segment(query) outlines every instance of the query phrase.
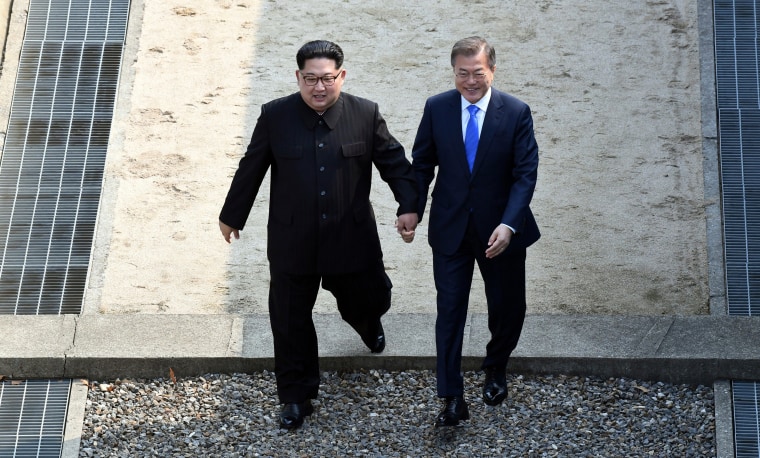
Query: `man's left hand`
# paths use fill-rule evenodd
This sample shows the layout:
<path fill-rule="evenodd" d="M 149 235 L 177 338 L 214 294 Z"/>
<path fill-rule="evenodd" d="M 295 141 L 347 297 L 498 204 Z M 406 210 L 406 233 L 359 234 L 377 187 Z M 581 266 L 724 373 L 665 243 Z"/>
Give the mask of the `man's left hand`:
<path fill-rule="evenodd" d="M 493 232 L 488 242 L 489 247 L 486 251 L 485 254 L 487 258 L 493 258 L 504 252 L 510 243 L 513 233 L 506 225 L 500 224 Z"/>
<path fill-rule="evenodd" d="M 397 220 L 395 225 L 397 229 L 403 240 L 407 243 L 409 243 L 413 241 L 415 233 L 415 229 L 419 221 L 417 213 L 407 213 L 399 216 Z"/>

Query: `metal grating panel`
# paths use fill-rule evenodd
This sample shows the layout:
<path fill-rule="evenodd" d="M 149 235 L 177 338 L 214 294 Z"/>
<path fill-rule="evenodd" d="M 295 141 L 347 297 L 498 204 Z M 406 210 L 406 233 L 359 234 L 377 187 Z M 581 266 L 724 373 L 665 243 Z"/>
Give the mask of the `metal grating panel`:
<path fill-rule="evenodd" d="M 728 314 L 737 315 L 760 315 L 760 78 L 758 52 L 758 9 L 755 0 L 715 0 L 714 7 L 717 99 L 720 139 L 721 170 L 725 236 Z"/>
<path fill-rule="evenodd" d="M 30 380 L 17 382 L 0 382 L 0 457 L 61 457 L 68 399 L 71 389 L 72 380 Z"/>
<path fill-rule="evenodd" d="M 31 0 L 6 139 L 0 166 L 0 314 L 76 314 L 80 312 L 86 283 L 102 182 L 106 151 L 109 137 L 128 16 L 129 0 Z"/>
<path fill-rule="evenodd" d="M 714 0 L 715 53 L 723 206 L 728 314 L 742 316 L 760 315 L 760 72 L 758 38 L 759 11 L 755 0 Z M 735 452 L 737 458 L 760 458 L 760 383 L 749 381 L 732 381 Z"/>
<path fill-rule="evenodd" d="M 734 412 L 736 458 L 751 457 L 755 458 L 760 457 L 760 424 L 758 423 L 760 406 L 760 385 L 756 382 L 748 382 L 732 381 Z M 748 419 L 754 419 L 754 423 L 746 420 Z"/>

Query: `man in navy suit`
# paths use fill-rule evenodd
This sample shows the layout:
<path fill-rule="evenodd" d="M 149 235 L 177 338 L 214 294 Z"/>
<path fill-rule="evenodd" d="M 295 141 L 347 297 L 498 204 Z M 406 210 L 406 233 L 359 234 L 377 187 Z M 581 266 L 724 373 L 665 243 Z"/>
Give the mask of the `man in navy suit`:
<path fill-rule="evenodd" d="M 343 52 L 337 44 L 324 40 L 305 43 L 297 52 L 295 76 L 300 91 L 263 105 L 249 145 L 234 176 L 219 218 L 220 231 L 228 244 L 243 229 L 266 173 L 271 175 L 270 185 L 267 254 L 270 266 L 269 312 L 274 341 L 275 372 L 278 395 L 283 406 L 280 415 L 280 426 L 287 429 L 298 428 L 313 410 L 310 400 L 317 397 L 319 385 L 318 345 L 312 312 L 320 285 L 334 295 L 341 317 L 355 329 L 372 353 L 382 353 L 386 343 L 381 318 L 391 306 L 391 282 L 384 270 L 381 247 L 375 218 L 369 198 L 373 165 L 388 184 L 398 204 L 397 229 L 405 240 L 411 241 L 418 217 L 416 210 L 418 199 L 414 173 L 403 148 L 389 132 L 376 103 L 340 91 L 346 76 Z"/>
<path fill-rule="evenodd" d="M 509 357 L 517 345 L 526 313 L 525 280 L 526 248 L 539 239 L 539 230 L 529 206 L 537 181 L 538 147 L 534 137 L 532 116 L 528 105 L 512 96 L 491 88 L 495 70 L 495 49 L 480 36 L 461 39 L 452 47 L 451 58 L 456 88 L 427 99 L 413 147 L 413 164 L 419 187 L 418 214 L 422 219 L 430 185 L 438 168 L 432 199 L 428 234 L 433 253 L 433 269 L 437 295 L 436 345 L 437 353 L 437 392 L 445 406 L 436 419 L 436 426 L 455 426 L 470 416 L 465 400 L 461 362 L 463 338 L 475 261 L 484 279 L 488 310 L 488 324 L 491 336 L 482 365 L 484 371 L 483 400 L 487 405 L 499 405 L 507 396 L 506 368 Z"/>

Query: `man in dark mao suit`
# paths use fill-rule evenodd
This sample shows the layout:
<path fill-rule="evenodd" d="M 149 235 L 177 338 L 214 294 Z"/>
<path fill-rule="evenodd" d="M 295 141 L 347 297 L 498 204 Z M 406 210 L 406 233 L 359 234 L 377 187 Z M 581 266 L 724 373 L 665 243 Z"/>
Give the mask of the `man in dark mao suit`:
<path fill-rule="evenodd" d="M 383 352 L 386 338 L 379 318 L 390 308 L 391 282 L 385 272 L 375 218 L 369 199 L 373 164 L 390 187 L 399 206 L 397 228 L 405 239 L 412 237 L 418 218 L 416 211 L 418 198 L 414 175 L 403 148 L 389 132 L 375 102 L 340 92 L 346 75 L 341 47 L 331 42 L 321 40 L 307 43 L 298 51 L 296 76 L 300 92 L 264 104 L 248 147 L 235 174 L 219 218 L 220 229 L 226 241 L 239 237 L 267 171 L 271 172 L 267 251 L 270 268 L 269 314 L 274 340 L 275 367 L 278 395 L 283 406 L 280 415 L 280 426 L 289 429 L 298 428 L 313 410 L 310 400 L 317 397 L 319 382 L 317 335 L 312 319 L 312 311 L 320 284 L 334 295 L 340 314 L 358 333 L 373 353 Z"/>
<path fill-rule="evenodd" d="M 455 43 L 451 55 L 456 89 L 428 98 L 413 147 L 413 164 L 419 185 L 420 197 L 418 212 L 421 218 L 425 208 L 429 187 L 438 168 L 432 199 L 428 234 L 433 253 L 433 267 L 437 296 L 436 343 L 437 353 L 437 391 L 445 406 L 436 419 L 435 426 L 454 426 L 470 417 L 465 400 L 461 364 L 462 344 L 472 277 L 476 261 L 484 280 L 491 336 L 482 366 L 485 372 L 483 399 L 486 404 L 498 405 L 507 397 L 506 368 L 508 359 L 518 342 L 526 312 L 525 283 L 526 248 L 540 238 L 539 230 L 529 206 L 536 185 L 538 161 L 538 147 L 534 137 L 532 117 L 528 106 L 512 96 L 491 88 L 495 67 L 495 50 L 481 37 L 470 37 Z M 469 155 L 466 146 L 471 141 L 473 146 Z"/>

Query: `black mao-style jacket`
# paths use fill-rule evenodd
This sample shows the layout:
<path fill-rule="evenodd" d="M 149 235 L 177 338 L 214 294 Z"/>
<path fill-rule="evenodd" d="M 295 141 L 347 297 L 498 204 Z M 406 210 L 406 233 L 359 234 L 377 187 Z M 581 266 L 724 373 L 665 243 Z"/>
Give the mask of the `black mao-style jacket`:
<path fill-rule="evenodd" d="M 390 133 L 376 103 L 345 93 L 321 116 L 306 104 L 298 92 L 263 105 L 249 145 L 234 176 L 220 216 L 221 221 L 235 229 L 243 229 L 266 173 L 270 171 L 270 188 L 267 250 L 270 267 L 276 271 L 298 274 L 335 274 L 355 272 L 372 268 L 382 256 L 374 213 L 369 198 L 374 164 L 383 180 L 387 182 L 399 205 L 397 215 L 416 212 L 418 198 L 414 175 L 404 149 Z"/>

